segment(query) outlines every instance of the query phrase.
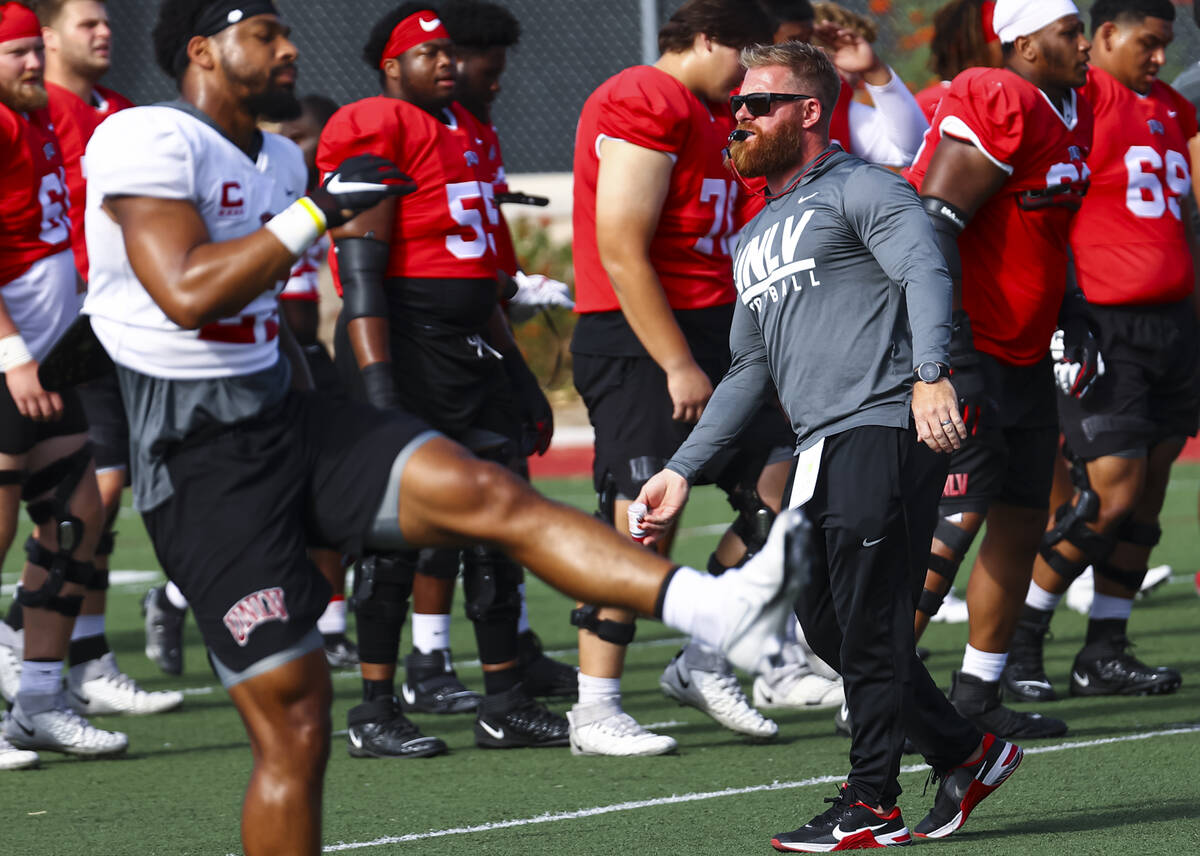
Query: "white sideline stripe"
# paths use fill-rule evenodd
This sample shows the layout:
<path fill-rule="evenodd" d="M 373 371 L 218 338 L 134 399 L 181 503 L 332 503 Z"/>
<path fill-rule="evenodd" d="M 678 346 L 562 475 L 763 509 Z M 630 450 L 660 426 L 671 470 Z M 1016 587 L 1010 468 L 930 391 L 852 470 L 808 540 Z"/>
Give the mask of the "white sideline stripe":
<path fill-rule="evenodd" d="M 158 571 L 130 570 L 112 570 L 109 578 L 110 586 L 120 586 L 143 585 L 148 582 L 156 582 L 163 578 L 162 572 Z M 0 586 L 0 594 L 11 595 L 15 593 L 16 583 Z"/>
<path fill-rule="evenodd" d="M 384 837 L 362 842 L 342 842 L 325 846 L 323 852 L 330 853 L 480 832 L 490 831 L 592 817 L 612 813 L 757 793 L 786 790 L 845 781 L 845 772 L 834 775 L 824 775 L 801 780 L 678 795 L 626 802 L 573 811 L 549 813 L 536 816 L 426 832 Z M 1029 755 L 1073 750 L 1117 743 L 1137 741 L 1166 736 L 1199 733 L 1200 724 L 1163 730 L 1037 747 L 1024 750 Z M 919 772 L 929 768 L 923 764 L 901 766 L 901 773 Z"/>

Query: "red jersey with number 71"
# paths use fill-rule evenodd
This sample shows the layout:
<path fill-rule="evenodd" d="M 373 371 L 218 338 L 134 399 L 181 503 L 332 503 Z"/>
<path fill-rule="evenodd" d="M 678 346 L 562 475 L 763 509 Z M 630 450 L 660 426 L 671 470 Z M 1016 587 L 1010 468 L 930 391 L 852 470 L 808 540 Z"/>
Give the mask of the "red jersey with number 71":
<path fill-rule="evenodd" d="M 1185 201 L 1191 186 L 1187 141 L 1197 133 L 1196 111 L 1192 104 L 1168 85 L 1155 79 L 1148 94 L 1141 96 L 1104 71 L 1092 67 L 1083 92 L 1095 108 L 1097 139 L 1087 162 L 1092 170 L 1092 185 L 1070 232 L 1078 283 L 1090 303 L 1115 305 L 1164 303 L 1186 299 L 1193 291 L 1193 259 L 1184 233 Z"/>
<path fill-rule="evenodd" d="M 25 113 L 18 113 L 0 104 L 0 209 L 0 286 L 9 283 L 27 270 L 34 262 L 69 248 L 71 239 L 68 194 L 61 152 L 49 113 L 46 109 Z"/>
<path fill-rule="evenodd" d="M 398 199 L 386 276 L 410 278 L 495 279 L 497 267 L 486 233 L 487 211 L 483 191 L 462 147 L 446 126 L 421 108 L 399 99 L 376 95 L 342 107 L 328 122 L 320 137 L 315 163 L 322 174 L 329 174 L 345 160 L 356 155 L 372 154 L 389 159 L 416 181 L 417 191 Z M 339 293 L 342 289 L 337 274 L 337 254 L 332 253 L 329 259 Z"/>
<path fill-rule="evenodd" d="M 596 235 L 596 194 L 601 142 L 610 138 L 667 154 L 674 163 L 669 187 L 648 253 L 672 309 L 699 309 L 732 303 L 735 296 L 732 278 L 731 244 L 736 233 L 738 185 L 732 173 L 724 167 L 722 151 L 735 124 L 726 105 L 704 103 L 673 77 L 651 66 L 637 66 L 618 73 L 600 86 L 585 102 L 577 129 L 574 160 L 574 206 L 573 210 L 576 311 L 583 313 L 619 310 L 620 304 L 600 260 Z"/>
<path fill-rule="evenodd" d="M 978 211 L 958 238 L 963 267 L 962 304 L 971 319 L 976 348 L 1012 365 L 1033 365 L 1046 356 L 1065 290 L 1069 227 L 1088 190 L 1090 172 L 1086 162 L 1093 140 L 1093 114 L 1087 99 L 1073 90 L 1066 105 L 1054 105 L 1041 89 L 1008 69 L 974 68 L 958 74 L 944 96 L 913 166 L 904 174 L 920 192 L 933 154 L 943 136 L 972 144 L 1009 177 Z"/>

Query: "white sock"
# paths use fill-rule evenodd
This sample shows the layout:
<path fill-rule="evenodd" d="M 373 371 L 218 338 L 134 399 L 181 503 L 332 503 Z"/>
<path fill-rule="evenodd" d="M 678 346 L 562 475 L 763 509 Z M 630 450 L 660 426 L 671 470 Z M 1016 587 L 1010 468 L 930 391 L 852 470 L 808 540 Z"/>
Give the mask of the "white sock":
<path fill-rule="evenodd" d="M 168 581 L 165 588 L 165 592 L 168 600 L 174 607 L 180 610 L 186 610 L 188 607 L 188 601 L 179 588 L 173 582 Z"/>
<path fill-rule="evenodd" d="M 1093 597 L 1089 615 L 1090 620 L 1102 620 L 1119 619 L 1126 620 L 1130 617 L 1133 605 L 1133 600 L 1097 593 Z"/>
<path fill-rule="evenodd" d="M 104 635 L 105 631 L 105 617 L 102 613 L 98 615 L 80 615 L 76 617 L 71 636 L 72 642 L 79 639 Z"/>
<path fill-rule="evenodd" d="M 668 586 L 663 600 L 662 617 L 663 623 L 691 637 L 697 637 L 702 640 L 717 640 L 721 639 L 724 622 L 722 611 L 723 604 L 720 578 L 689 567 L 679 567 L 673 575 Z"/>
<path fill-rule="evenodd" d="M 318 618 L 317 625 L 318 632 L 324 635 L 333 635 L 344 634 L 347 626 L 346 609 L 346 603 L 344 598 L 336 595 L 327 605 L 322 615 Z"/>
<path fill-rule="evenodd" d="M 22 666 L 19 688 L 21 694 L 51 695 L 59 692 L 61 688 L 61 680 L 63 665 L 62 660 L 48 662 L 24 660 Z"/>
<path fill-rule="evenodd" d="M 1047 591 L 1039 586 L 1035 581 L 1031 580 L 1025 601 L 1025 605 L 1038 610 L 1046 612 L 1053 612 L 1061 600 L 1062 595 Z"/>
<path fill-rule="evenodd" d="M 451 619 L 450 614 L 428 614 L 414 613 L 412 619 L 414 647 L 421 653 L 430 654 L 438 650 L 450 649 L 450 638 L 449 634 Z"/>
<path fill-rule="evenodd" d="M 969 674 L 988 682 L 994 682 L 998 681 L 1005 665 L 1008 656 L 1007 652 L 999 653 L 984 652 L 974 648 L 968 644 L 965 649 L 961 669 L 963 673 Z"/>
<path fill-rule="evenodd" d="M 620 678 L 604 678 L 587 675 L 580 671 L 578 675 L 578 703 L 582 705 L 605 701 L 615 701 L 619 706 L 621 695 Z"/>
<path fill-rule="evenodd" d="M 526 586 L 523 582 L 518 585 L 518 589 L 520 594 L 521 606 L 518 624 L 518 634 L 525 633 L 531 629 L 528 608 L 526 598 Z"/>

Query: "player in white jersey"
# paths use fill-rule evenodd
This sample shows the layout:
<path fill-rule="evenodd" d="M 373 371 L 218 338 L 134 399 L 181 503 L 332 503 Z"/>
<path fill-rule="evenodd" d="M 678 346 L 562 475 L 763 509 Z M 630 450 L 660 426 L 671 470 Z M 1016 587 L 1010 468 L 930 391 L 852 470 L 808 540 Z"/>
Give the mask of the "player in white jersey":
<path fill-rule="evenodd" d="M 413 187 L 393 165 L 372 156 L 354 156 L 330 172 L 322 186 L 302 197 L 305 169 L 295 145 L 257 130 L 256 122 L 294 107 L 295 48 L 271 0 L 164 0 L 154 32 L 156 56 L 181 87 L 179 102 L 124 111 L 99 129 L 89 146 L 88 241 L 93 268 L 87 304 L 97 336 L 114 360 L 131 426 L 134 497 L 162 563 L 190 601 L 215 668 L 244 720 L 255 764 L 243 806 L 243 848 L 248 855 L 318 853 L 323 773 L 329 750 L 331 685 L 316 623 L 330 589 L 305 556 L 310 544 L 353 553 L 485 543 L 504 550 L 572 598 L 635 610 L 719 646 L 736 664 L 752 668 L 772 652 L 796 588 L 784 584 L 786 559 L 803 564 L 808 531 L 794 515 L 783 514 L 764 550 L 741 570 L 716 578 L 650 554 L 587 515 L 545 500 L 506 469 L 481 461 L 405 412 L 331 401 L 320 393 L 292 391 L 287 361 L 281 360 L 274 292 L 299 256 L 326 230 Z M 412 585 L 402 568 L 385 569 L 368 583 L 390 593 Z"/>

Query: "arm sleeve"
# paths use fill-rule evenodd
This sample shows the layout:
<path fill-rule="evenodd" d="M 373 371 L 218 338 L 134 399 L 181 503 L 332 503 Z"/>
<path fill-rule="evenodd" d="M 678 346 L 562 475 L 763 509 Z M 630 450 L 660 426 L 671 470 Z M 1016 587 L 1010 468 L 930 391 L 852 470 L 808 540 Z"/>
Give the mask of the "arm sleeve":
<path fill-rule="evenodd" d="M 891 166 L 907 166 L 912 162 L 920 146 L 925 132 L 929 126 L 917 101 L 893 69 L 891 80 L 883 86 L 866 85 L 874 104 L 873 108 L 853 100 L 849 106 L 849 121 L 852 150 L 868 161 Z"/>
<path fill-rule="evenodd" d="M 927 215 L 911 186 L 901 178 L 882 168 L 867 165 L 859 168 L 850 176 L 845 187 L 844 206 L 846 218 L 889 278 L 900 286 L 904 294 L 911 333 L 914 367 L 925 361 L 948 363 L 953 292 L 950 276 Z"/>
<path fill-rule="evenodd" d="M 194 199 L 194 153 L 176 122 L 158 121 L 144 121 L 138 110 L 127 110 L 113 116 L 98 127 L 86 149 L 89 190 L 103 198 L 109 196 L 137 196 L 170 199 Z M 173 111 L 172 107 L 146 109 Z"/>
<path fill-rule="evenodd" d="M 714 456 L 735 440 L 757 410 L 770 388 L 771 381 L 766 348 L 759 329 L 745 306 L 740 301 L 736 304 L 730 335 L 732 362 L 728 371 L 718 384 L 698 423 L 666 466 L 691 482 Z"/>

